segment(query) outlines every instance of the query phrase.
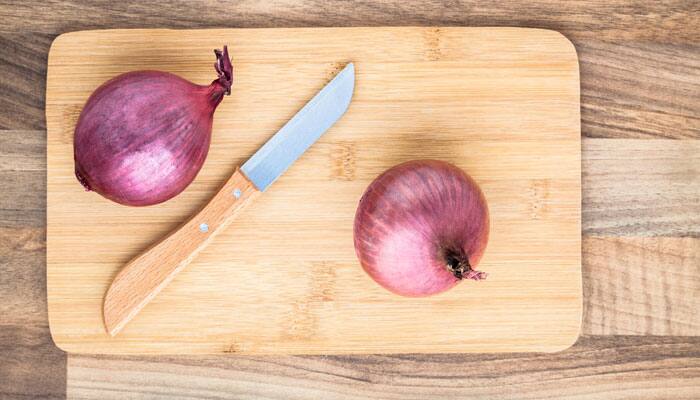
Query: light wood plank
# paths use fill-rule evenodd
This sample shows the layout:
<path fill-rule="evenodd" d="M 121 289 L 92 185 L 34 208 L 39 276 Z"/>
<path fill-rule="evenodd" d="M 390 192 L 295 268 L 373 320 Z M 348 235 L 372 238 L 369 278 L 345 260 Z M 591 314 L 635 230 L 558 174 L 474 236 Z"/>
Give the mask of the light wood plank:
<path fill-rule="evenodd" d="M 458 398 L 481 399 L 640 399 L 696 399 L 700 382 L 700 337 L 611 337 L 594 336 L 581 338 L 575 346 L 563 352 L 552 354 L 514 354 L 358 356 L 330 357 L 152 357 L 126 358 L 69 356 L 67 397 L 74 399 L 98 398 L 105 399 L 293 399 L 326 398 L 349 400 L 354 399 L 453 399 Z"/>
<path fill-rule="evenodd" d="M 69 34 L 57 40 L 49 57 L 47 112 L 48 124 L 48 289 L 50 321 L 54 338 L 66 351 L 127 353 L 363 353 L 374 352 L 555 351 L 569 346 L 578 335 L 581 318 L 580 221 L 580 142 L 578 65 L 572 44 L 557 32 L 504 28 L 346 28 L 334 29 L 178 31 L 98 31 Z M 117 73 L 140 68 L 168 69 L 196 82 L 211 81 L 211 49 L 227 42 L 234 61 L 235 91 L 222 103 L 215 116 L 211 153 L 195 182 L 176 199 L 155 207 L 131 208 L 110 203 L 94 193 L 85 193 L 74 177 L 72 138 L 74 122 L 84 101 L 99 84 Z M 377 286 L 359 267 L 352 243 L 352 224 L 357 201 L 370 181 L 390 166 L 415 158 L 436 158 L 451 162 L 469 172 L 483 188 L 491 210 L 491 242 L 480 266 L 491 278 L 477 284 L 467 281 L 443 295 L 420 299 L 401 298 Z M 113 339 L 105 332 L 101 308 L 110 281 L 127 262 L 199 209 L 231 174 L 351 59 L 356 65 L 356 82 L 353 100 L 346 114 L 278 181 L 215 240 Z M 167 59 L 152 56 L 156 51 L 171 54 Z"/>
<path fill-rule="evenodd" d="M 573 38 L 580 56 L 582 104 L 582 129 L 585 136 L 602 138 L 687 139 L 700 139 L 700 56 L 700 33 L 695 29 L 696 40 L 690 44 L 673 44 L 665 40 L 659 42 L 646 40 L 630 41 L 619 37 L 606 40 Z"/>
<path fill-rule="evenodd" d="M 213 240 L 231 224 L 245 207 L 262 193 L 238 168 L 210 201 L 186 223 L 166 236 L 130 261 L 118 274 L 111 283 L 104 300 L 103 313 L 106 328 L 109 334 L 114 336 L 144 307 Z M 207 228 L 202 231 L 202 224 Z"/>
<path fill-rule="evenodd" d="M 584 333 L 603 335 L 637 334 L 642 335 L 700 335 L 700 238 L 615 238 L 587 237 L 583 243 L 584 277 Z"/>
<path fill-rule="evenodd" d="M 682 141 L 662 140 L 604 139 L 604 140 L 583 140 L 582 172 L 583 176 L 583 232 L 587 235 L 626 236 L 657 236 L 700 237 L 700 140 L 686 140 Z"/>

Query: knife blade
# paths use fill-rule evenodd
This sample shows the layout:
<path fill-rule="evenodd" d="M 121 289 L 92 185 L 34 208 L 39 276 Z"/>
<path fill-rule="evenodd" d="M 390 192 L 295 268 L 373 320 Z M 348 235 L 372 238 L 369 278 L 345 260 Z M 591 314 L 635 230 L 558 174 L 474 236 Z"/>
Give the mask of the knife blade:
<path fill-rule="evenodd" d="M 261 191 L 265 191 L 269 185 L 273 182 L 331 126 L 342 116 L 349 105 L 354 90 L 354 66 L 351 62 L 329 83 L 319 92 L 241 167 L 242 171 L 255 185 Z"/>
<path fill-rule="evenodd" d="M 355 73 L 353 64 L 349 63 L 247 161 L 237 169 L 212 199 L 183 225 L 130 261 L 115 277 L 105 296 L 103 307 L 104 324 L 108 333 L 114 336 L 173 279 L 181 270 L 185 268 L 210 241 L 230 224 L 241 211 L 276 180 L 315 142 L 338 120 L 342 117 L 348 108 L 354 91 Z"/>

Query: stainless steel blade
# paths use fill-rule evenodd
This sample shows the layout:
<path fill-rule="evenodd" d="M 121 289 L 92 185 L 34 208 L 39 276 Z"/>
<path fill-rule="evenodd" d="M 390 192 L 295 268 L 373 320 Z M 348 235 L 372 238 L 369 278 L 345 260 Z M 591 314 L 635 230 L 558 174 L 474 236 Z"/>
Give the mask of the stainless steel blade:
<path fill-rule="evenodd" d="M 326 131 L 344 114 L 348 107 L 354 91 L 354 66 L 351 62 L 340 72 L 320 91 L 290 120 L 252 156 L 241 168 L 243 172 L 260 191 L 264 191 L 271 184 L 283 173 Z"/>

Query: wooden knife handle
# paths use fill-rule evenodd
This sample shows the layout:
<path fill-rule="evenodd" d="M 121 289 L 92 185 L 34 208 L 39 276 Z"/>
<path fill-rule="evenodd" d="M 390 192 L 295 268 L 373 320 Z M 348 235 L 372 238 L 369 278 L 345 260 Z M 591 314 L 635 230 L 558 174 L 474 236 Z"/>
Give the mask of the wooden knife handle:
<path fill-rule="evenodd" d="M 104 299 L 103 312 L 105 325 L 109 334 L 114 336 L 180 272 L 220 232 L 224 230 L 243 208 L 261 193 L 238 168 L 231 177 L 209 203 L 182 226 L 129 262 L 114 279 Z"/>

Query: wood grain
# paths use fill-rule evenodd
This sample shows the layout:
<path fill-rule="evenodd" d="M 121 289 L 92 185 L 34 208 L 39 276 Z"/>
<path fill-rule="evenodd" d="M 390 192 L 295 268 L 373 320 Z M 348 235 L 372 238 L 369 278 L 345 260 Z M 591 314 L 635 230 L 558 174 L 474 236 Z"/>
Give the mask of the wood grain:
<path fill-rule="evenodd" d="M 700 138 L 700 55 L 700 33 L 694 45 L 649 42 L 643 41 L 630 43 L 623 39 L 606 41 L 600 40 L 573 40 L 580 55 L 580 65 L 582 77 L 582 128 L 585 136 L 603 138 L 641 138 L 696 139 Z"/>
<path fill-rule="evenodd" d="M 178 28 L 233 27 L 252 28 L 267 24 L 280 27 L 321 26 L 407 26 L 411 25 L 490 26 L 528 26 L 539 25 L 544 28 L 580 34 L 587 38 L 600 37 L 607 39 L 631 41 L 636 39 L 661 42 L 691 44 L 697 40 L 698 32 L 688 26 L 700 21 L 698 4 L 681 0 L 673 0 L 660 3 L 640 0 L 628 1 L 552 3 L 546 0 L 492 1 L 488 5 L 475 1 L 451 1 L 429 0 L 420 2 L 391 0 L 376 2 L 347 2 L 340 0 L 309 0 L 297 2 L 278 0 L 263 3 L 253 2 L 213 2 L 206 0 L 175 0 L 148 3 L 114 3 L 107 0 L 49 2 L 46 7 L 36 7 L 29 3 L 11 1 L 3 4 L 3 13 L 6 23 L 2 30 L 12 29 L 48 33 L 65 32 L 67 27 L 73 30 L 100 29 L 107 27 L 140 28 L 162 27 L 165 23 Z"/>
<path fill-rule="evenodd" d="M 0 49 L 0 128 L 43 129 L 46 59 L 51 39 L 60 33 L 88 28 L 141 27 L 251 27 L 373 25 L 505 25 L 549 28 L 561 31 L 577 46 L 581 68 L 583 134 L 591 137 L 698 138 L 698 81 L 684 65 L 696 65 L 698 51 L 698 2 L 681 0 L 660 2 L 615 0 L 606 2 L 494 1 L 411 1 L 383 0 L 379 2 L 310 1 L 216 2 L 203 0 L 195 2 L 157 1 L 145 3 L 96 1 L 0 2 Z M 573 349 L 571 367 L 562 369 L 562 364 L 537 361 L 529 363 L 525 374 L 520 374 L 521 358 L 508 355 L 388 356 L 410 374 L 416 362 L 430 358 L 451 367 L 449 372 L 472 369 L 490 374 L 486 385 L 498 384 L 491 398 L 548 397 L 537 390 L 544 384 L 550 397 L 604 398 L 685 398 L 677 393 L 685 389 L 691 399 L 700 389 L 697 368 L 699 345 L 696 338 L 586 337 Z M 188 365 L 180 358 L 132 359 L 150 367 L 145 378 L 132 376 L 128 385 L 112 379 L 126 364 L 102 358 L 94 370 L 86 364 L 71 363 L 78 370 L 71 380 L 70 395 L 77 398 L 158 398 L 161 379 L 176 388 L 160 398 L 188 395 L 213 398 L 278 397 L 336 397 L 353 395 L 355 386 L 332 374 L 347 372 L 325 364 L 313 372 L 295 368 L 300 384 L 269 389 L 290 366 L 273 364 L 276 358 L 261 364 L 254 374 L 243 373 L 235 383 L 214 379 L 227 364 L 248 365 L 247 357 L 204 359 L 194 379 L 183 374 L 168 381 L 169 371 Z M 27 332 L 7 330 L 16 314 L 6 319 L 0 304 L 0 398 L 64 397 L 65 358 L 52 359 L 58 351 L 47 345 L 36 345 Z M 41 175 L 21 173 L 22 162 L 0 177 L 0 187 L 37 184 L 39 192 L 14 190 L 20 196 L 0 198 L 0 229 L 43 223 L 45 200 Z M 43 263 L 25 254 L 17 269 L 6 270 L 3 260 L 16 247 L 0 246 L 0 280 L 17 285 L 13 276 L 22 276 L 29 270 L 43 270 Z M 19 281 L 36 286 L 16 286 L 26 296 L 16 309 L 32 309 L 46 300 L 41 275 Z M 339 357 L 350 368 L 361 369 L 364 362 L 375 366 L 370 379 L 396 380 L 397 374 L 384 373 L 385 356 Z M 411 397 L 414 385 L 387 391 L 373 391 L 374 398 Z M 44 142 L 37 151 L 28 147 L 18 153 L 42 163 Z M 655 252 L 663 238 L 642 238 L 646 252 Z M 590 341 L 606 343 L 596 351 L 577 351 L 579 345 Z M 652 224 L 633 228 L 641 236 L 659 235 Z M 620 321 L 615 313 L 625 312 L 618 307 L 598 310 L 609 315 L 601 320 Z M 0 286 L 0 302 L 16 298 L 17 292 Z M 591 260 L 622 246 L 597 243 L 601 248 Z M 329 379 L 343 380 L 340 391 L 324 383 Z M 0 136 L 0 163 L 7 159 L 3 151 L 8 144 Z M 352 175 L 352 170 L 336 168 L 340 180 Z M 624 184 L 616 196 L 634 204 L 635 197 L 624 196 Z M 530 375 L 537 382 L 525 387 L 521 381 Z M 506 357 L 504 362 L 483 364 L 493 357 Z M 615 298 L 601 286 L 598 297 Z M 580 375 L 571 379 L 559 379 L 561 372 Z M 308 359 L 291 358 L 303 369 Z M 477 397 L 464 388 L 459 397 Z M 469 365 L 456 365 L 466 358 L 477 361 Z M 5 230 L 7 236 L 24 235 L 14 230 Z M 589 368 L 576 370 L 577 359 Z M 674 386 L 677 379 L 689 383 L 684 387 Z M 354 148 L 344 145 L 345 154 L 352 154 Z M 671 207 L 666 214 L 686 211 Z M 618 387 L 606 383 L 605 379 L 614 379 Z M 43 139 L 45 132 L 30 132 Z M 671 54 L 672 63 L 662 61 Z M 671 278 L 669 286 L 680 283 Z M 155 379 L 157 388 L 147 384 Z M 334 165 L 343 165 L 341 156 Z M 548 383 L 553 376 L 558 385 Z M 337 358 L 315 357 L 324 361 Z M 657 258 L 672 261 L 663 254 Z M 237 390 L 225 390 L 234 384 Z"/>
<path fill-rule="evenodd" d="M 557 32 L 511 28 L 340 28 L 332 29 L 180 31 L 95 31 L 70 34 L 57 39 L 50 55 L 47 89 L 48 155 L 48 273 L 49 317 L 55 341 L 66 351 L 121 353 L 197 353 L 294 354 L 396 352 L 553 351 L 568 347 L 578 336 L 581 318 L 580 213 L 580 145 L 578 65 L 572 44 Z M 231 44 L 238 89 L 219 106 L 214 122 L 212 152 L 195 182 L 177 198 L 160 206 L 134 209 L 113 204 L 75 184 L 72 139 L 76 113 L 96 86 L 116 73 L 136 68 L 170 70 L 198 83 L 211 80 L 211 51 L 224 37 Z M 491 278 L 478 284 L 468 282 L 440 296 L 415 300 L 392 295 L 371 281 L 359 266 L 352 243 L 352 223 L 358 199 L 371 180 L 391 166 L 415 158 L 436 158 L 452 162 L 470 173 L 486 193 L 492 218 L 489 246 L 480 266 Z M 230 175 L 351 59 L 357 68 L 355 92 L 347 113 L 229 229 L 223 232 L 115 338 L 104 332 L 101 313 L 102 297 L 113 277 L 130 259 L 201 207 Z M 177 56 L 166 61 L 152 55 L 160 49 L 172 49 Z M 526 276 L 511 271 L 527 268 Z M 83 49 L 92 48 L 88 59 Z"/>
<path fill-rule="evenodd" d="M 634 334 L 641 335 L 689 335 L 700 336 L 700 258 L 700 238 L 617 238 L 587 237 L 583 243 L 584 275 L 584 333 L 608 335 Z"/>
<path fill-rule="evenodd" d="M 700 140 L 673 141 L 669 140 L 651 140 L 647 141 L 606 139 L 602 140 L 584 140 L 583 145 L 582 167 L 583 193 L 583 232 L 588 235 L 627 236 L 653 236 L 700 237 Z"/>
<path fill-rule="evenodd" d="M 31 130 L 45 130 L 44 107 L 46 65 L 49 47 L 55 35 L 36 33 L 21 30 L 13 32 L 0 32 L 0 88 L 0 129 Z M 0 19 L 4 22 L 2 5 L 0 5 Z"/>
<path fill-rule="evenodd" d="M 414 1 L 386 0 L 379 2 L 346 2 L 341 0 L 292 2 L 281 0 L 262 2 L 160 1 L 140 3 L 96 1 L 67 1 L 44 3 L 40 7 L 30 2 L 10 2 L 0 5 L 4 23 L 0 30 L 3 46 L 21 49 L 0 54 L 3 73 L 0 77 L 0 104 L 27 104 L 21 107 L 0 107 L 0 129 L 38 129 L 43 127 L 44 77 L 49 39 L 62 32 L 85 29 L 162 27 L 175 28 L 238 27 L 363 26 L 403 25 L 500 26 L 537 27 L 561 31 L 576 45 L 580 60 L 582 77 L 582 133 L 588 137 L 683 138 L 700 138 L 700 83 L 699 75 L 700 31 L 700 10 L 697 2 L 680 0 L 660 2 L 618 0 L 605 2 L 495 1 L 488 2 L 431 0 L 418 2 Z M 29 118 L 16 118 L 19 111 Z M 22 51 L 27 45 L 32 51 Z"/>
<path fill-rule="evenodd" d="M 210 201 L 184 224 L 129 262 L 117 275 L 111 283 L 104 300 L 103 315 L 105 326 L 109 334 L 114 336 L 163 289 L 212 241 L 232 223 L 245 207 L 258 197 L 261 193 L 243 173 L 237 169 Z"/>
<path fill-rule="evenodd" d="M 693 238 L 633 238 L 595 237 L 584 240 L 584 271 L 585 307 L 583 331 L 590 334 L 632 333 L 639 334 L 697 334 L 697 325 L 689 326 L 685 322 L 694 316 L 692 305 L 696 297 L 682 295 L 697 279 L 697 270 L 691 277 L 677 270 L 693 272 L 698 246 Z M 44 311 L 45 293 L 42 272 L 32 272 L 33 277 L 16 278 L 34 270 L 43 271 L 43 229 L 4 229 L 5 235 L 0 242 L 5 244 L 0 251 L 4 261 L 9 256 L 18 261 L 13 269 L 4 269 L 0 277 L 7 277 L 2 287 L 3 321 L 19 321 L 12 327 L 4 324 L 0 330 L 3 357 L 0 370 L 0 382 L 9 382 L 10 386 L 3 386 L 2 397 L 19 397 L 19 392 L 36 395 L 50 393 L 50 397 L 59 396 L 65 384 L 65 355 L 53 347 L 48 335 Z M 33 172 L 44 170 L 45 132 L 2 132 L 0 167 L 3 173 L 11 173 L 24 185 L 30 184 L 24 192 L 18 184 L 9 185 L 4 181 L 3 188 L 17 195 L 2 201 L 2 223 L 17 228 L 20 223 L 15 216 L 23 216 L 21 221 L 31 224 L 43 224 L 44 175 Z M 109 379 L 100 379 L 103 370 L 119 369 L 122 365 L 102 360 L 96 372 L 86 364 L 80 364 L 80 379 L 71 380 L 71 395 L 82 398 L 107 396 L 97 388 L 108 385 Z M 654 390 L 640 378 L 635 389 L 629 388 L 623 392 L 640 397 L 664 397 L 667 385 L 658 379 Z M 208 365 L 217 372 L 221 364 L 242 362 L 240 358 L 188 359 L 207 375 L 215 373 L 206 369 Z M 182 359 L 147 359 L 152 374 L 167 373 L 173 366 L 182 365 Z M 638 264 L 660 264 L 665 279 L 640 279 Z M 605 141 L 610 154 L 625 154 L 629 149 L 627 140 Z M 655 141 L 642 141 L 635 152 L 653 155 L 658 147 Z M 138 394 L 139 388 L 126 384 L 120 392 L 142 397 L 153 396 L 152 392 Z M 627 192 L 625 185 L 610 185 L 611 196 L 618 198 Z M 270 361 L 257 372 L 269 376 L 279 374 Z M 617 368 L 618 360 L 612 358 L 610 364 L 598 366 L 601 372 Z M 364 357 L 345 358 L 347 363 L 360 363 Z M 687 143 L 669 141 L 664 144 L 676 144 L 681 152 Z M 28 326 L 27 316 L 36 318 L 37 327 Z M 623 169 L 627 158 L 618 156 L 615 160 Z M 583 157 L 587 158 L 588 143 L 598 139 L 585 141 Z M 627 207 L 634 205 L 635 197 L 627 197 Z M 203 383 L 187 383 L 191 391 Z M 343 153 L 352 153 L 351 146 L 345 145 Z M 682 311 L 681 319 L 668 314 Z M 39 194 L 29 196 L 36 184 Z M 672 306 L 658 309 L 657 302 L 661 303 Z M 504 378 L 511 375 L 507 372 L 502 372 Z M 93 381 L 86 383 L 87 375 Z M 37 256 L 37 261 L 27 261 Z M 653 231 L 640 233 L 651 235 Z M 47 385 L 35 385 L 42 381 Z"/>
<path fill-rule="evenodd" d="M 73 356 L 69 359 L 68 398 L 133 399 L 296 399 L 320 398 L 349 399 L 452 399 L 459 398 L 482 399 L 601 399 L 668 399 L 696 399 L 700 378 L 700 337 L 591 337 L 581 337 L 575 346 L 563 352 L 553 354 L 529 353 L 458 355 L 400 355 L 290 357 L 160 357 L 120 358 Z"/>
<path fill-rule="evenodd" d="M 58 399 L 65 398 L 66 388 L 67 355 L 55 346 L 49 334 L 49 328 L 44 314 L 43 319 L 37 315 L 34 321 L 17 321 L 17 323 L 0 323 L 0 399 Z M 18 276 L 15 270 L 9 270 L 14 276 Z M 6 293 L 1 298 L 5 299 Z"/>
<path fill-rule="evenodd" d="M 65 395 L 66 373 L 66 355 L 54 346 L 50 336 L 47 317 L 45 257 L 45 133 L 40 131 L 2 131 L 0 135 L 0 235 L 0 399 L 25 398 L 61 398 Z"/>
<path fill-rule="evenodd" d="M 2 190 L 0 190 L 0 212 L 2 216 L 0 220 L 0 227 L 15 228 L 45 228 L 46 206 L 46 133 L 42 131 L 0 131 L 0 183 Z"/>

